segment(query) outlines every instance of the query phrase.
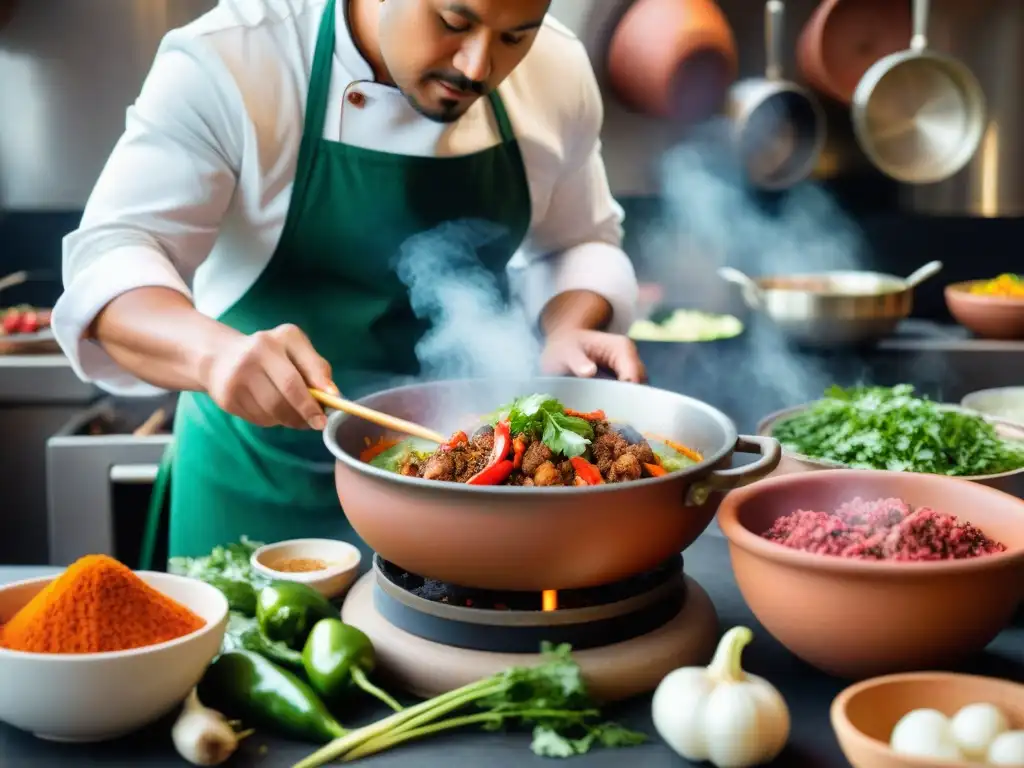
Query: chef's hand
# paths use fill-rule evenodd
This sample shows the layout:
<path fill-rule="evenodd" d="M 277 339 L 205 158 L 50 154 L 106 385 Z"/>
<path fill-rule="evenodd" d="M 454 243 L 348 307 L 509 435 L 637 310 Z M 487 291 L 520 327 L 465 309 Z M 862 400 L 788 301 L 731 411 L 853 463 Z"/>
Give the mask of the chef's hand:
<path fill-rule="evenodd" d="M 634 343 L 627 336 L 586 329 L 567 329 L 558 331 L 548 336 L 541 360 L 542 370 L 549 375 L 561 375 L 570 374 L 584 379 L 597 375 L 599 367 L 613 371 L 619 380 L 637 383 L 647 382 L 646 371 Z"/>
<path fill-rule="evenodd" d="M 321 431 L 326 425 L 326 414 L 308 391 L 309 386 L 336 394 L 330 364 L 316 352 L 307 336 L 296 326 L 287 324 L 246 336 L 238 336 L 221 349 L 210 365 L 205 379 L 206 391 L 222 409 L 259 426 L 285 426 L 298 429 L 309 428 Z"/>

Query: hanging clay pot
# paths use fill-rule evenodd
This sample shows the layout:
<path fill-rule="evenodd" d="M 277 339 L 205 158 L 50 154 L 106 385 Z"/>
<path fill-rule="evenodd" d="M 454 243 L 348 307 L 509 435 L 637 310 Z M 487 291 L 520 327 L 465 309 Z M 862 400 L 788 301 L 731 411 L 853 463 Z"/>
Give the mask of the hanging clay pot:
<path fill-rule="evenodd" d="M 799 71 L 808 84 L 816 90 L 844 104 L 850 104 L 856 86 L 870 66 L 885 56 L 905 49 L 912 32 L 909 0 L 823 0 L 805 26 L 798 41 L 797 60 Z"/>
<path fill-rule="evenodd" d="M 703 120 L 717 113 L 724 103 L 729 87 L 738 75 L 738 59 L 735 37 L 722 11 L 714 0 L 636 0 L 623 17 L 613 33 L 607 54 L 607 71 L 610 85 L 617 98 L 629 108 L 652 117 L 673 119 L 688 123 Z"/>

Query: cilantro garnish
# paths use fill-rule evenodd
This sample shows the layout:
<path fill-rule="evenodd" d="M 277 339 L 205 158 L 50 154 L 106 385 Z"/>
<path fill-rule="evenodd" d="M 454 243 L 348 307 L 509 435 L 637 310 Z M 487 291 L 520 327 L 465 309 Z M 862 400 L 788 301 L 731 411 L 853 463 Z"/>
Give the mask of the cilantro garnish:
<path fill-rule="evenodd" d="M 592 426 L 584 419 L 566 414 L 564 406 L 556 399 L 547 394 L 533 394 L 516 400 L 500 409 L 492 418 L 492 423 L 502 419 L 508 419 L 511 433 L 515 435 L 520 434 L 527 434 L 540 439 L 554 453 L 570 458 L 582 455 L 587 449 L 594 435 Z"/>
<path fill-rule="evenodd" d="M 487 732 L 517 726 L 533 729 L 532 751 L 539 756 L 565 758 L 586 753 L 593 747 L 617 748 L 634 746 L 646 742 L 646 735 L 615 723 L 602 720 L 597 706 L 588 693 L 580 668 L 572 658 L 570 646 L 543 643 L 544 662 L 533 667 L 515 667 L 412 706 L 374 723 L 349 732 L 298 763 L 294 768 L 317 768 L 335 760 L 352 761 L 394 748 L 402 744 L 449 730 L 476 726 Z"/>
<path fill-rule="evenodd" d="M 1024 444 L 1003 439 L 991 424 L 979 416 L 914 395 L 914 386 L 902 384 L 891 388 L 879 387 L 829 388 L 822 399 L 804 411 L 777 423 L 772 433 L 787 449 L 811 458 L 836 462 L 850 467 L 958 476 L 974 476 L 1000 473 L 1024 467 Z"/>

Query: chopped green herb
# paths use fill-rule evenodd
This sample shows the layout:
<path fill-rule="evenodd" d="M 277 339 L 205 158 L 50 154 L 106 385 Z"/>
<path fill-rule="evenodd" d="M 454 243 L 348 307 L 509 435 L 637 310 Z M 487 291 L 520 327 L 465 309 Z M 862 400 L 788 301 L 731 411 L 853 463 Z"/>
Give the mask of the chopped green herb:
<path fill-rule="evenodd" d="M 850 467 L 958 476 L 975 476 L 1001 473 L 1024 467 L 1024 444 L 1004 439 L 991 424 L 977 415 L 915 396 L 912 385 L 902 384 L 891 388 L 879 387 L 829 388 L 822 399 L 805 410 L 776 424 L 772 433 L 786 449 L 811 458 L 839 463 Z"/>
<path fill-rule="evenodd" d="M 516 400 L 512 403 L 500 409 L 491 419 L 492 424 L 507 417 L 512 435 L 527 434 L 540 439 L 554 453 L 570 458 L 583 455 L 586 451 L 594 435 L 590 423 L 581 418 L 567 415 L 564 406 L 556 399 L 546 394 L 534 394 Z"/>
<path fill-rule="evenodd" d="M 168 562 L 168 571 L 173 574 L 186 576 L 219 586 L 226 582 L 246 582 L 257 589 L 269 582 L 252 569 L 250 561 L 253 553 L 262 546 L 263 542 L 253 541 L 244 535 L 239 542 L 215 547 L 209 555 L 200 557 L 171 557 Z"/>

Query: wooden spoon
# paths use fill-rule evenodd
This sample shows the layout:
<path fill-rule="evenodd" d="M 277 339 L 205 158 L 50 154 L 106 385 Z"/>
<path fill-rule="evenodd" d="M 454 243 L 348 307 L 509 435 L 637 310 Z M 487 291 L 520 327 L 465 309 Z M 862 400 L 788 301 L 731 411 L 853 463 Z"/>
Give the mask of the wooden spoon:
<path fill-rule="evenodd" d="M 448 438 L 423 426 L 371 409 L 359 404 L 314 388 L 310 388 L 311 395 L 323 406 L 352 415 L 383 427 L 439 444 L 447 442 Z"/>

